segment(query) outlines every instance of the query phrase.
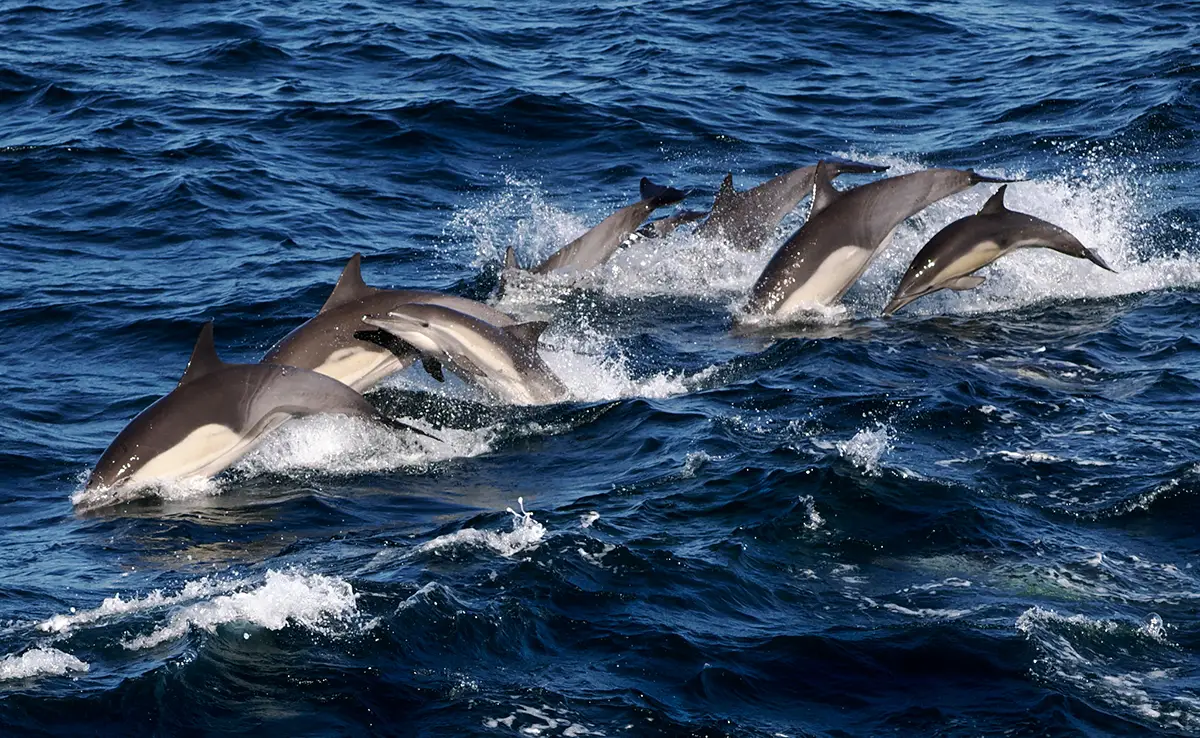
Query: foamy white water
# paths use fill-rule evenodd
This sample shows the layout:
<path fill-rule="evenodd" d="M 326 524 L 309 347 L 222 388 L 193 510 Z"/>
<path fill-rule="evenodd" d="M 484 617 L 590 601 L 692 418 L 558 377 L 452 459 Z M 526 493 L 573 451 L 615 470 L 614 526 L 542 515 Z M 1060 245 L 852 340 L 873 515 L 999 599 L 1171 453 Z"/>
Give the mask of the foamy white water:
<path fill-rule="evenodd" d="M 54 648 L 33 648 L 21 654 L 5 656 L 0 662 L 0 681 L 27 679 L 43 676 L 61 676 L 71 672 L 88 672 L 90 665 L 74 656 Z"/>
<path fill-rule="evenodd" d="M 347 621 L 357 614 L 357 595 L 349 583 L 339 578 L 322 575 L 268 570 L 261 585 L 238 592 L 199 601 L 174 610 L 166 622 L 145 635 L 132 637 L 121 643 L 130 650 L 150 648 L 185 635 L 194 627 L 213 633 L 218 626 L 230 623 L 241 623 L 271 630 L 280 630 L 290 625 L 325 634 L 332 633 L 334 624 Z"/>
<path fill-rule="evenodd" d="M 44 632 L 66 635 L 79 627 L 135 613 L 168 607 L 197 600 L 233 590 L 242 584 L 241 580 L 221 581 L 206 577 L 199 580 L 187 583 L 178 593 L 170 594 L 157 589 L 142 597 L 124 598 L 119 594 L 104 599 L 98 607 L 77 612 L 73 607 L 70 613 L 55 615 L 38 624 L 37 628 Z"/>

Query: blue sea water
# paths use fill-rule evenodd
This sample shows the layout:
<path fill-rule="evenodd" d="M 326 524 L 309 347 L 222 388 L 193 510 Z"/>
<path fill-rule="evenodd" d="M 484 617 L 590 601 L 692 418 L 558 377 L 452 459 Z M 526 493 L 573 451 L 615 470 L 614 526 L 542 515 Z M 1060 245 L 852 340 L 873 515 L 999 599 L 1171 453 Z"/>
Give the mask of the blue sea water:
<path fill-rule="evenodd" d="M 0 507 L 0 731 L 7 735 L 194 735 L 252 731 L 268 735 L 796 736 L 1200 735 L 1200 440 L 1200 65 L 1200 10 L 1188 2 L 618 2 L 591 6 L 544 1 L 55 3 L 0 2 Z M 831 154 L 890 165 L 892 173 L 949 165 L 1024 178 L 1009 188 L 1009 205 L 1065 226 L 1119 270 L 1115 275 L 1054 253 L 1022 252 L 991 266 L 980 289 L 925 298 L 888 321 L 877 316 L 915 251 L 944 224 L 976 210 L 992 190 L 983 185 L 939 203 L 908 222 L 844 302 L 814 322 L 745 333 L 732 320 L 772 249 L 804 220 L 802 206 L 761 254 L 681 235 L 631 246 L 579 284 L 543 279 L 506 292 L 498 308 L 551 322 L 542 353 L 571 390 L 572 402 L 538 409 L 497 406 L 463 383 L 440 385 L 413 368 L 368 396 L 389 415 L 436 430 L 442 441 L 417 441 L 386 428 L 329 417 L 296 421 L 213 483 L 184 484 L 117 505 L 92 505 L 81 483 L 119 429 L 178 381 L 201 322 L 213 318 L 222 357 L 250 362 L 320 307 L 350 254 L 362 252 L 367 283 L 493 297 L 500 254 L 512 244 L 526 263 L 548 254 L 636 196 L 640 176 L 697 190 L 684 205 L 703 209 L 727 171 L 740 189 Z"/>

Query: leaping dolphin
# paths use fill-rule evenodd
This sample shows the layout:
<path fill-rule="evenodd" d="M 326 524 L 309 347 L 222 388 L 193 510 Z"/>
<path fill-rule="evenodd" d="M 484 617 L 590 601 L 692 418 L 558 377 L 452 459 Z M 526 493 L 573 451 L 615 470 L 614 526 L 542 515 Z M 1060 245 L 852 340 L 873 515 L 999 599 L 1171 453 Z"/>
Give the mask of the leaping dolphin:
<path fill-rule="evenodd" d="M 414 302 L 445 305 L 498 326 L 510 325 L 516 322 L 508 315 L 477 301 L 427 290 L 387 290 L 368 287 L 361 276 L 361 255 L 357 253 L 352 256 L 329 297 L 316 316 L 289 333 L 263 356 L 262 363 L 280 364 L 309 369 L 334 378 L 362 393 L 387 376 L 411 365 L 419 357 L 419 353 L 384 331 L 363 329 L 362 318 L 364 314 L 385 313 L 402 304 Z"/>
<path fill-rule="evenodd" d="M 269 364 L 229 364 L 218 358 L 213 341 L 213 323 L 203 326 L 179 386 L 138 414 L 119 434 L 102 455 L 86 484 L 87 489 L 163 479 L 182 479 L 211 476 L 225 469 L 258 445 L 267 434 L 291 418 L 322 413 L 381 419 L 376 410 L 357 392 L 338 381 L 306 369 Z M 400 423 L 384 421 L 414 431 Z"/>
<path fill-rule="evenodd" d="M 384 315 L 368 315 L 361 317 L 365 323 L 384 330 L 421 351 L 425 369 L 439 381 L 443 378 L 441 367 L 442 362 L 466 381 L 477 385 L 499 399 L 521 405 L 546 404 L 563 401 L 567 396 L 567 389 L 537 353 L 537 339 L 548 324 L 541 321 L 498 327 L 445 306 L 413 303 L 399 306 Z"/>
<path fill-rule="evenodd" d="M 838 301 L 889 243 L 896 228 L 905 220 L 935 202 L 981 182 L 1005 182 L 1014 181 L 983 176 L 971 170 L 931 169 L 875 181 L 841 193 L 832 186 L 830 167 L 822 161 L 818 166 L 813 197 L 814 215 L 782 245 L 769 262 L 753 287 L 747 307 L 747 313 L 782 316 L 791 313 L 806 305 L 830 305 Z"/>
<path fill-rule="evenodd" d="M 984 277 L 972 276 L 975 272 L 1017 249 L 1034 247 L 1047 248 L 1073 257 L 1086 259 L 1106 270 L 1115 272 L 1103 259 L 1063 228 L 1030 215 L 1010 210 L 1003 204 L 1007 185 L 1002 185 L 977 213 L 958 220 L 948 225 L 932 237 L 918 253 L 904 275 L 892 299 L 884 309 L 883 314 L 889 315 L 921 297 L 943 289 L 962 291 L 977 287 L 985 281 Z"/>
<path fill-rule="evenodd" d="M 641 201 L 618 210 L 583 235 L 563 247 L 540 264 L 528 270 L 538 275 L 561 271 L 581 271 L 593 268 L 607 262 L 632 233 L 636 231 L 655 209 L 680 202 L 687 196 L 687 192 L 651 182 L 648 178 L 642 178 L 640 185 Z M 515 255 L 511 247 L 506 251 L 504 267 L 510 269 L 516 267 Z"/>
<path fill-rule="evenodd" d="M 779 224 L 813 189 L 818 164 L 794 169 L 740 193 L 733 188 L 733 174 L 728 174 L 723 181 L 716 196 L 710 215 L 695 231 L 698 236 L 710 238 L 722 238 L 738 249 L 755 252 L 771 238 Z M 869 173 L 885 171 L 888 167 L 844 160 L 826 160 L 830 178 L 845 173 Z M 809 213 L 810 218 L 815 214 L 814 210 Z"/>

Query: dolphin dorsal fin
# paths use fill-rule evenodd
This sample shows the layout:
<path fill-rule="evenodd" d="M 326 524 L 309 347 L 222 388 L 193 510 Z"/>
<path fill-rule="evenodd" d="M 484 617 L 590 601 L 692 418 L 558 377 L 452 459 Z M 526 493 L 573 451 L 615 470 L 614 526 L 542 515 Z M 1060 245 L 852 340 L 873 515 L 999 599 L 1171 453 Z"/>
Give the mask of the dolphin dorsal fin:
<path fill-rule="evenodd" d="M 1007 209 L 1004 203 L 1004 199 L 1007 185 L 1002 185 L 986 202 L 978 212 L 979 215 L 992 215 L 1007 212 Z"/>
<path fill-rule="evenodd" d="M 833 186 L 832 178 L 837 172 L 836 166 L 823 160 L 818 165 L 815 175 L 814 188 L 809 216 L 811 218 L 841 197 L 842 193 Z"/>
<path fill-rule="evenodd" d="M 319 311 L 321 313 L 374 294 L 375 289 L 367 286 L 364 282 L 361 275 L 361 253 L 355 253 L 349 260 L 333 290 Z"/>
<path fill-rule="evenodd" d="M 532 346 L 536 346 L 539 338 L 549 325 L 548 321 L 531 321 L 503 327 L 503 330 L 519 342 Z"/>
<path fill-rule="evenodd" d="M 515 249 L 511 245 L 507 247 L 504 255 L 503 264 L 503 269 L 508 270 L 514 270 L 519 268 L 515 253 Z"/>
<path fill-rule="evenodd" d="M 213 334 L 213 322 L 211 321 L 203 326 L 197 340 L 187 366 L 179 382 L 179 386 L 186 384 L 221 368 L 225 365 L 216 352 Z"/>
<path fill-rule="evenodd" d="M 733 177 L 732 173 L 728 173 L 722 181 L 716 196 L 714 204 L 714 209 L 724 200 L 728 200 L 735 197 L 737 193 L 733 185 Z"/>

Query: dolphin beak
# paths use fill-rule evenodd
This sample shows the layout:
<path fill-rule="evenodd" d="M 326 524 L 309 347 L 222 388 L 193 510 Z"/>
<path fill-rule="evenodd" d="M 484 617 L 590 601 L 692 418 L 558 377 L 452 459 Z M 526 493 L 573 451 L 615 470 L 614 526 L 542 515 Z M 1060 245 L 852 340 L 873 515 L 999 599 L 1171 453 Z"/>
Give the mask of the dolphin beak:
<path fill-rule="evenodd" d="M 1100 256 L 1090 249 L 1085 247 L 1084 250 L 1083 256 L 1090 261 L 1100 267 L 1112 273 L 1117 273 L 1116 270 L 1109 266 Z"/>
<path fill-rule="evenodd" d="M 886 171 L 889 167 L 886 165 L 878 165 L 833 157 L 825 159 L 830 162 L 839 174 L 846 173 L 877 173 Z"/>
<path fill-rule="evenodd" d="M 914 296 L 896 296 L 886 305 L 882 312 L 883 316 L 889 317 L 894 313 L 917 298 Z"/>
<path fill-rule="evenodd" d="M 972 184 L 985 183 L 1009 183 L 1027 181 L 1023 179 L 1015 178 L 1005 178 L 982 175 L 977 173 L 972 170 Z"/>

